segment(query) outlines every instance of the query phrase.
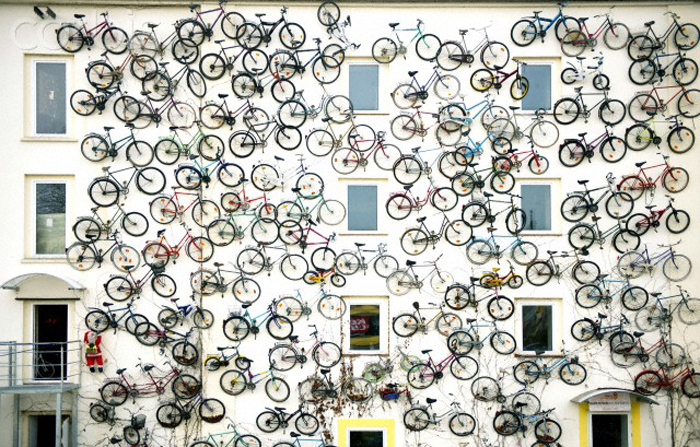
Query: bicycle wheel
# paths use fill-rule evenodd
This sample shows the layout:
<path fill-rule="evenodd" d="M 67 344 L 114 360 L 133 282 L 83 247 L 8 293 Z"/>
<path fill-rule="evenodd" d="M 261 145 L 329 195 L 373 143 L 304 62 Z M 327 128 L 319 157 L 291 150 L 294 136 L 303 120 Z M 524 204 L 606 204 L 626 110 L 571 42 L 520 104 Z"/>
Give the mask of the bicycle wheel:
<path fill-rule="evenodd" d="M 507 231 L 512 234 L 519 234 L 525 227 L 527 221 L 527 217 L 525 211 L 519 208 L 515 208 L 507 213 L 506 218 L 505 217 Z"/>
<path fill-rule="evenodd" d="M 458 202 L 458 198 L 457 195 L 453 189 L 448 187 L 441 187 L 436 189 L 430 198 L 431 205 L 437 209 L 441 211 L 449 211 L 455 208 Z"/>
<path fill-rule="evenodd" d="M 591 225 L 584 223 L 579 223 L 570 229 L 568 235 L 568 240 L 571 247 L 581 250 L 590 248 L 594 244 L 597 239 L 595 229 Z"/>
<path fill-rule="evenodd" d="M 482 48 L 480 55 L 480 60 L 484 66 L 490 69 L 497 70 L 501 69 L 507 65 L 510 59 L 510 52 L 507 46 L 502 43 L 495 41 L 490 41 L 487 45 Z"/>
<path fill-rule="evenodd" d="M 348 175 L 352 173 L 361 165 L 364 160 L 358 152 L 351 148 L 344 148 L 339 149 L 334 152 L 331 158 L 331 165 L 335 171 L 342 175 Z"/>
<path fill-rule="evenodd" d="M 392 328 L 395 334 L 400 337 L 410 337 L 416 333 L 420 325 L 420 321 L 412 314 L 401 314 L 394 318 L 392 324 Z"/>
<path fill-rule="evenodd" d="M 186 246 L 186 252 L 189 258 L 195 262 L 202 263 L 209 261 L 213 257 L 214 251 L 214 246 L 211 240 L 203 236 L 199 236 L 191 239 Z"/>
<path fill-rule="evenodd" d="M 96 134 L 90 134 L 83 139 L 80 145 L 80 149 L 83 156 L 88 160 L 92 162 L 99 162 L 105 159 L 110 150 L 108 142 L 103 136 Z"/>
<path fill-rule="evenodd" d="M 511 173 L 507 172 L 495 172 L 491 175 L 490 182 L 490 186 L 493 191 L 499 194 L 506 194 L 510 192 L 514 188 L 515 184 L 515 179 Z"/>
<path fill-rule="evenodd" d="M 625 230 L 622 230 L 615 233 L 613 237 L 613 246 L 616 251 L 621 254 L 627 251 L 632 250 L 636 250 L 639 246 L 641 242 L 640 237 L 636 233 Z"/>
<path fill-rule="evenodd" d="M 700 299 L 692 298 L 686 298 L 677 307 L 679 319 L 684 323 L 688 325 L 694 325 L 700 323 Z"/>
<path fill-rule="evenodd" d="M 547 148 L 553 146 L 559 139 L 559 131 L 556 125 L 552 122 L 539 120 L 536 124 L 531 127 L 529 135 L 533 143 L 540 148 Z"/>
<path fill-rule="evenodd" d="M 560 424 L 553 420 L 548 418 L 544 418 L 536 423 L 534 431 L 536 437 L 539 441 L 544 442 L 550 444 L 557 441 L 561 437 L 562 431 Z"/>
<path fill-rule="evenodd" d="M 320 424 L 318 420 L 313 414 L 301 412 L 295 421 L 295 427 L 297 431 L 301 433 L 309 436 L 314 434 L 319 430 Z"/>
<path fill-rule="evenodd" d="M 372 47 L 372 56 L 375 61 L 379 63 L 391 63 L 396 57 L 398 53 L 398 47 L 396 43 L 390 38 L 385 37 L 379 39 L 375 41 Z"/>
<path fill-rule="evenodd" d="M 460 219 L 455 219 L 446 226 L 444 232 L 444 236 L 448 243 L 454 246 L 463 246 L 472 240 L 473 234 L 472 227 L 466 222 Z"/>
<path fill-rule="evenodd" d="M 692 268 L 691 260 L 686 256 L 674 253 L 662 263 L 662 273 L 668 280 L 676 282 L 684 280 L 690 275 Z"/>
<path fill-rule="evenodd" d="M 390 129 L 392 134 L 396 139 L 404 141 L 411 139 L 418 131 L 418 126 L 415 120 L 411 115 L 401 114 L 392 119 L 390 125 Z"/>
<path fill-rule="evenodd" d="M 573 57 L 580 56 L 585 50 L 588 44 L 588 39 L 585 32 L 577 30 L 572 30 L 562 37 L 560 45 L 561 50 L 566 56 Z"/>
<path fill-rule="evenodd" d="M 324 192 L 324 182 L 321 176 L 317 174 L 309 172 L 306 172 L 297 179 L 295 186 L 299 190 L 298 194 L 305 198 L 314 198 Z"/>
<path fill-rule="evenodd" d="M 302 126 L 306 121 L 308 113 L 306 106 L 297 100 L 289 100 L 284 103 L 278 108 L 277 115 L 281 124 L 287 127 L 297 128 Z"/>
<path fill-rule="evenodd" d="M 291 393 L 289 385 L 284 379 L 277 377 L 272 377 L 265 382 L 265 391 L 268 397 L 275 402 L 282 402 L 286 401 L 289 397 Z"/>
<path fill-rule="evenodd" d="M 537 28 L 533 21 L 527 19 L 523 19 L 516 22 L 511 29 L 511 38 L 514 43 L 519 46 L 528 46 L 535 40 L 538 35 Z"/>
<path fill-rule="evenodd" d="M 213 53 L 205 54 L 200 60 L 199 65 L 201 75 L 210 80 L 217 80 L 223 77 L 227 70 L 226 61 L 219 54 Z M 212 104 L 213 107 L 220 108 L 220 106 Z"/>
<path fill-rule="evenodd" d="M 283 340 L 288 338 L 292 334 L 293 330 L 293 324 L 291 320 L 286 317 L 278 315 L 275 315 L 268 320 L 266 324 L 266 328 L 271 337 L 277 340 Z"/>
<path fill-rule="evenodd" d="M 329 294 L 324 294 L 317 304 L 317 311 L 325 318 L 329 320 L 336 320 L 341 318 L 347 311 L 347 304 L 343 298 L 337 295 Z"/>
<path fill-rule="evenodd" d="M 577 120 L 581 112 L 579 103 L 571 98 L 562 98 L 555 103 L 553 110 L 555 119 L 559 124 L 568 125 Z"/>
<path fill-rule="evenodd" d="M 262 431 L 266 433 L 273 433 L 281 426 L 282 422 L 278 414 L 272 411 L 264 411 L 259 414 L 256 419 L 256 426 Z"/>
<path fill-rule="evenodd" d="M 129 38 L 126 32 L 120 28 L 112 26 L 109 26 L 103 31 L 101 40 L 106 50 L 113 54 L 122 54 L 127 50 L 128 46 Z"/>
<path fill-rule="evenodd" d="M 91 199 L 97 206 L 104 207 L 108 207 L 113 205 L 118 202 L 120 194 L 120 188 L 118 184 L 109 178 L 103 177 L 104 178 L 99 178 L 92 181 L 88 188 L 88 193 Z"/>
<path fill-rule="evenodd" d="M 340 18 L 340 9 L 336 3 L 332 1 L 325 1 L 318 7 L 317 14 L 317 18 L 321 24 L 327 27 L 330 27 L 336 24 Z"/>
<path fill-rule="evenodd" d="M 688 171 L 683 168 L 679 167 L 672 167 L 664 174 L 662 178 L 662 182 L 664 189 L 670 193 L 677 193 L 683 191 L 687 186 L 689 182 L 689 175 Z"/>
<path fill-rule="evenodd" d="M 116 381 L 115 381 L 109 381 L 103 385 L 100 389 L 100 396 L 104 402 L 109 405 L 116 406 L 120 406 L 125 402 L 129 395 L 127 388 L 121 383 Z M 91 413 L 92 416 L 92 410 Z"/>
<path fill-rule="evenodd" d="M 490 338 L 490 343 L 492 348 L 498 353 L 504 355 L 508 355 L 513 353 L 516 349 L 517 345 L 514 336 L 507 332 L 503 331 L 495 331 Z"/>
<path fill-rule="evenodd" d="M 255 275 L 261 272 L 266 267 L 266 260 L 262 252 L 254 248 L 247 248 L 238 253 L 236 260 L 236 266 L 247 275 Z"/>
<path fill-rule="evenodd" d="M 439 316 L 435 322 L 435 328 L 439 334 L 445 337 L 449 336 L 449 334 L 459 329 L 463 326 L 461 318 L 457 314 L 453 313 L 444 313 Z"/>
<path fill-rule="evenodd" d="M 285 344 L 280 344 L 270 349 L 268 356 L 270 368 L 279 371 L 287 371 L 292 369 L 297 364 L 298 358 L 298 353 L 292 346 Z"/>
<path fill-rule="evenodd" d="M 278 34 L 280 42 L 288 49 L 296 49 L 302 47 L 306 39 L 306 33 L 302 26 L 296 23 L 290 22 L 282 26 Z"/>
<path fill-rule="evenodd" d="M 210 200 L 199 200 L 192 206 L 191 215 L 194 223 L 203 228 L 207 228 L 213 221 L 220 218 L 220 210 L 218 205 L 214 202 Z"/>
<path fill-rule="evenodd" d="M 599 109 L 599 116 L 600 120 L 609 125 L 613 126 L 618 124 L 625 118 L 627 110 L 625 106 L 621 101 L 615 99 L 611 99 L 603 103 L 602 103 Z"/>
<path fill-rule="evenodd" d="M 80 29 L 73 25 L 64 25 L 59 28 L 56 34 L 58 44 L 65 52 L 74 53 L 80 51 L 84 45 L 86 41 L 85 37 Z"/>
<path fill-rule="evenodd" d="M 335 266 L 338 272 L 342 273 L 344 275 L 352 275 L 358 272 L 361 267 L 362 267 L 362 263 L 357 255 L 352 252 L 343 252 L 336 258 L 335 262 Z"/>
<path fill-rule="evenodd" d="M 223 328 L 224 335 L 229 339 L 233 341 L 240 341 L 244 339 L 249 335 L 251 327 L 249 322 L 241 317 L 235 316 L 231 317 L 224 321 Z"/>
<path fill-rule="evenodd" d="M 635 323 L 641 332 L 653 332 L 660 328 L 664 323 L 664 310 L 657 305 L 653 304 L 643 308 L 635 315 Z"/>
<path fill-rule="evenodd" d="M 677 83 L 684 86 L 693 83 L 697 79 L 698 71 L 698 65 L 694 60 L 683 57 L 678 60 L 673 66 L 672 76 Z"/>
<path fill-rule="evenodd" d="M 575 386 L 580 384 L 584 382 L 587 376 L 587 372 L 585 368 L 581 364 L 570 361 L 560 367 L 559 371 L 559 375 L 563 382 L 569 385 Z"/>
<path fill-rule="evenodd" d="M 538 397 L 532 393 L 524 391 L 520 391 L 514 395 L 511 399 L 511 408 L 517 408 L 519 412 L 525 415 L 533 415 L 539 412 L 541 408 L 541 403 Z"/>
<path fill-rule="evenodd" d="M 455 414 L 449 419 L 448 424 L 450 430 L 454 435 L 462 437 L 467 436 L 473 433 L 475 429 L 476 423 L 475 419 L 469 414 L 464 412 L 460 412 Z"/>
<path fill-rule="evenodd" d="M 410 386 L 417 389 L 425 389 L 431 386 L 434 382 L 436 378 L 436 372 L 430 365 L 422 363 L 413 366 L 407 373 L 407 379 Z"/>
<path fill-rule="evenodd" d="M 322 157 L 327 155 L 336 148 L 336 141 L 331 133 L 324 129 L 316 129 L 307 135 L 306 140 L 306 147 L 311 154 L 318 157 Z"/>
<path fill-rule="evenodd" d="M 675 368 L 685 361 L 686 357 L 685 350 L 681 345 L 674 343 L 664 343 L 656 352 L 655 356 L 657 364 L 669 368 Z"/>
<path fill-rule="evenodd" d="M 496 400 L 501 394 L 500 386 L 496 380 L 487 376 L 482 376 L 475 379 L 474 380 L 471 385 L 471 393 L 475 399 L 484 402 L 488 402 Z"/>
<path fill-rule="evenodd" d="M 295 281 L 302 279 L 303 275 L 309 268 L 308 263 L 303 256 L 296 254 L 291 254 L 282 258 L 280 262 L 280 271 L 287 279 Z"/>
<path fill-rule="evenodd" d="M 700 115 L 700 90 L 696 89 L 688 89 L 681 93 L 677 102 L 677 107 L 680 114 L 687 118 L 694 118 Z"/>
<path fill-rule="evenodd" d="M 620 161 L 626 155 L 627 149 L 627 145 L 624 140 L 618 137 L 611 136 L 613 137 L 608 138 L 601 144 L 600 153 L 604 160 L 610 163 L 616 163 Z"/>
<path fill-rule="evenodd" d="M 603 35 L 603 41 L 607 47 L 613 50 L 618 50 L 624 48 L 628 43 L 630 41 L 631 35 L 629 28 L 625 24 L 618 22 L 613 22 L 608 27 Z"/>
<path fill-rule="evenodd" d="M 515 366 L 513 370 L 513 375 L 515 380 L 519 383 L 523 385 L 529 385 L 533 383 L 538 379 L 542 372 L 540 367 L 535 362 L 531 361 L 522 361 Z"/>
<path fill-rule="evenodd" d="M 138 250 L 130 246 L 120 243 L 111 250 L 110 256 L 110 260 L 117 269 L 123 272 L 138 268 L 141 262 L 141 258 Z"/>
<path fill-rule="evenodd" d="M 651 94 L 643 93 L 633 97 L 628 106 L 629 115 L 634 120 L 638 122 L 648 122 L 660 109 L 657 100 Z M 626 134 L 630 132 L 634 126 L 627 129 Z M 645 148 L 648 144 L 640 149 L 632 149 L 635 150 L 640 150 Z M 631 141 L 626 137 L 628 145 Z M 634 137 L 639 137 L 635 133 Z M 644 129 L 647 127 L 643 127 L 640 129 Z M 635 145 L 636 146 L 642 145 L 641 144 Z"/>
<path fill-rule="evenodd" d="M 440 76 L 434 81 L 433 86 L 433 90 L 436 95 L 441 99 L 446 101 L 454 99 L 460 92 L 460 82 L 458 78 L 449 74 Z"/>
<path fill-rule="evenodd" d="M 664 382 L 661 377 L 657 372 L 648 370 L 644 371 L 636 376 L 634 382 L 635 386 L 635 390 L 640 393 L 646 395 L 652 395 L 656 394 L 663 385 Z"/>
<path fill-rule="evenodd" d="M 373 151 L 373 158 L 376 166 L 385 171 L 391 171 L 396 162 L 401 156 L 402 154 L 399 148 L 395 145 L 387 143 L 380 143 L 378 148 Z"/>
<path fill-rule="evenodd" d="M 575 340 L 582 341 L 582 342 L 592 340 L 598 333 L 597 326 L 591 319 L 586 318 L 575 321 L 571 328 L 571 333 Z"/>
<path fill-rule="evenodd" d="M 340 75 L 341 69 L 341 64 L 334 57 L 327 55 L 321 55 L 312 63 L 312 72 L 315 79 L 322 84 L 329 84 L 335 82 Z"/>
<path fill-rule="evenodd" d="M 361 377 L 355 377 L 345 382 L 342 386 L 342 393 L 352 402 L 364 402 L 370 399 L 374 392 L 374 388 L 371 382 Z"/>
<path fill-rule="evenodd" d="M 343 356 L 340 348 L 336 343 L 324 341 L 318 344 L 313 348 L 311 357 L 318 366 L 325 368 L 330 368 L 338 364 Z"/>
<path fill-rule="evenodd" d="M 405 84 L 400 84 L 395 88 L 391 94 L 392 100 L 396 106 L 401 109 L 409 109 L 415 105 L 419 98 L 419 93 L 416 88 L 413 84 L 403 83 Z"/>
<path fill-rule="evenodd" d="M 537 258 L 538 254 L 538 250 L 537 246 L 533 243 L 529 241 L 521 241 L 513 245 L 510 255 L 514 262 L 519 265 L 526 266 L 532 262 Z"/>
<path fill-rule="evenodd" d="M 470 84 L 475 91 L 482 92 L 486 91 L 491 88 L 494 82 L 494 77 L 493 73 L 489 70 L 483 68 L 475 70 L 470 79 Z"/>
<path fill-rule="evenodd" d="M 403 156 L 397 160 L 397 161 L 393 168 L 393 173 L 396 180 L 403 185 L 411 185 L 418 181 L 422 174 L 423 169 L 421 163 L 414 156 Z"/>
<path fill-rule="evenodd" d="M 448 71 L 452 71 L 460 67 L 463 62 L 467 62 L 465 52 L 460 43 L 455 41 L 448 41 L 441 44 L 437 52 L 435 60 L 438 66 L 443 70 Z M 473 56 L 469 54 L 470 60 L 473 60 Z"/>
<path fill-rule="evenodd" d="M 428 61 L 433 61 L 436 57 L 441 45 L 439 37 L 433 34 L 422 34 L 416 41 L 415 47 L 416 53 L 421 60 Z"/>
<path fill-rule="evenodd" d="M 658 69 L 654 60 L 648 58 L 644 58 L 635 61 L 631 64 L 628 70 L 628 75 L 633 84 L 642 85 L 650 83 L 656 76 Z"/>
<path fill-rule="evenodd" d="M 493 256 L 494 248 L 488 242 L 484 240 L 476 239 L 469 243 L 466 248 L 466 253 L 467 257 L 472 263 L 480 265 L 484 264 L 490 260 Z"/>
<path fill-rule="evenodd" d="M 582 142 L 577 140 L 568 140 L 561 145 L 559 151 L 559 159 L 562 164 L 567 167 L 576 167 L 588 156 L 588 152 Z M 584 204 L 586 203 L 584 199 Z M 570 199 L 568 198 L 564 200 Z"/>
<path fill-rule="evenodd" d="M 310 259 L 312 266 L 317 270 L 324 271 L 332 269 L 335 266 L 336 254 L 333 250 L 327 247 L 320 247 L 312 252 Z"/>
<path fill-rule="evenodd" d="M 111 319 L 108 314 L 103 311 L 98 309 L 99 310 L 92 310 L 86 315 L 84 320 L 87 327 L 92 331 L 98 333 L 104 332 L 108 327 L 109 329 L 111 323 Z"/>
<path fill-rule="evenodd" d="M 374 270 L 377 275 L 385 279 L 389 277 L 392 273 L 398 270 L 398 261 L 393 256 L 389 255 L 380 255 L 375 261 L 373 265 Z"/>
<path fill-rule="evenodd" d="M 97 109 L 100 99 L 96 98 L 94 94 L 86 90 L 80 89 L 82 90 L 76 90 L 71 96 L 69 102 L 72 110 L 77 114 L 81 116 L 89 116 Z"/>
<path fill-rule="evenodd" d="M 625 192 L 614 192 L 611 196 L 606 199 L 605 206 L 605 210 L 610 217 L 614 219 L 623 219 L 630 215 L 634 206 L 634 200 L 631 195 Z"/>
<path fill-rule="evenodd" d="M 243 304 L 251 304 L 259 299 L 261 292 L 259 284 L 254 279 L 242 277 L 233 282 L 231 292 L 236 300 Z"/>
<path fill-rule="evenodd" d="M 172 348 L 171 352 L 174 360 L 179 364 L 189 366 L 187 365 L 192 365 L 197 362 L 199 356 L 198 352 L 196 348 L 192 343 L 182 341 L 175 344 Z"/>
<path fill-rule="evenodd" d="M 681 379 L 681 390 L 687 397 L 694 398 L 700 398 L 700 373 L 693 372 Z"/>
<path fill-rule="evenodd" d="M 537 286 L 541 286 L 547 284 L 553 275 L 553 271 L 551 266 L 547 262 L 543 261 L 537 261 L 527 266 L 526 274 L 526 278 L 531 285 Z"/>
<path fill-rule="evenodd" d="M 207 398 L 202 400 L 200 404 L 198 409 L 198 413 L 200 418 L 203 422 L 212 423 L 216 423 L 220 421 L 224 418 L 226 409 L 224 404 L 220 400 L 212 398 Z"/>
<path fill-rule="evenodd" d="M 529 90 L 530 82 L 526 77 L 522 76 L 518 76 L 511 84 L 510 91 L 511 97 L 515 100 L 520 100 L 524 98 L 527 94 Z"/>
<path fill-rule="evenodd" d="M 572 276 L 574 280 L 581 284 L 585 284 L 590 283 L 596 280 L 600 275 L 601 271 L 599 266 L 595 262 L 589 261 L 578 261 L 574 266 L 572 270 Z"/>
<path fill-rule="evenodd" d="M 455 330 L 448 335 L 447 342 L 447 346 L 450 351 L 456 355 L 466 355 L 470 353 L 474 347 L 475 343 L 473 338 L 470 333 L 464 330 Z"/>
<path fill-rule="evenodd" d="M 127 278 L 120 276 L 114 276 L 107 281 L 104 285 L 105 291 L 110 298 L 115 301 L 122 302 L 127 300 L 135 293 L 134 286 Z"/>
<path fill-rule="evenodd" d="M 682 125 L 671 130 L 667 137 L 667 143 L 669 148 L 672 152 L 680 154 L 688 152 L 694 145 L 695 141 L 695 137 L 694 132 L 689 128 Z"/>
<path fill-rule="evenodd" d="M 411 256 L 415 256 L 423 253 L 431 242 L 428 234 L 419 228 L 412 228 L 404 232 L 400 238 L 401 249 L 407 254 Z"/>
<path fill-rule="evenodd" d="M 153 346 L 159 343 L 163 338 L 163 331 L 159 330 L 155 325 L 147 321 L 143 321 L 145 322 L 140 323 L 135 327 L 134 332 L 135 338 L 142 344 L 146 346 Z"/>
<path fill-rule="evenodd" d="M 501 295 L 499 295 L 490 299 L 487 304 L 487 310 L 490 316 L 495 320 L 503 321 L 508 319 L 514 314 L 515 308 L 513 301 L 511 299 Z"/>
<path fill-rule="evenodd" d="M 410 431 L 421 431 L 425 429 L 430 425 L 431 421 L 430 415 L 425 409 L 421 408 L 412 408 L 405 412 L 403 419 L 405 427 Z"/>
<path fill-rule="evenodd" d="M 500 435 L 505 436 L 509 436 L 513 435 L 519 431 L 521 426 L 520 418 L 516 413 L 509 411 L 499 411 L 494 418 L 492 424 L 495 431 Z"/>
<path fill-rule="evenodd" d="M 644 180 L 640 177 L 636 175 L 631 175 L 623 178 L 618 185 L 617 189 L 628 194 L 632 199 L 634 201 L 640 199 L 646 189 Z"/>

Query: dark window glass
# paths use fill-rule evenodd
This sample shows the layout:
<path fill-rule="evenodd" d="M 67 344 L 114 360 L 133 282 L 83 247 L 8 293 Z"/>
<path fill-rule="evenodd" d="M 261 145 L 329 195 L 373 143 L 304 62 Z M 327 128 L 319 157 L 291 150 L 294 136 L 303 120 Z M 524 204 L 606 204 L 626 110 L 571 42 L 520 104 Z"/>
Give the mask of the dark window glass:
<path fill-rule="evenodd" d="M 552 305 L 524 305 L 522 308 L 522 342 L 524 351 L 551 351 L 553 346 L 552 335 L 552 328 L 553 324 L 552 317 Z"/>
<path fill-rule="evenodd" d="M 380 349 L 380 333 L 381 329 L 380 312 L 380 305 L 350 305 L 350 349 L 364 351 L 376 351 Z"/>
<path fill-rule="evenodd" d="M 552 229 L 551 220 L 551 185 L 522 185 L 521 190 L 522 202 L 521 206 L 526 215 L 526 230 L 533 230 L 548 231 Z"/>
<path fill-rule="evenodd" d="M 35 250 L 36 254 L 63 254 L 65 249 L 66 221 L 66 185 L 62 183 L 38 183 L 35 190 L 36 194 L 35 212 L 36 216 L 35 227 L 36 227 L 35 242 Z"/>
<path fill-rule="evenodd" d="M 35 134 L 64 134 L 67 132 L 66 109 L 66 64 L 62 63 L 41 62 L 37 62 L 35 66 L 35 76 L 36 88 L 35 92 L 36 102 L 35 106 L 36 122 Z"/>
<path fill-rule="evenodd" d="M 378 110 L 378 65 L 351 65 L 349 68 L 349 96 L 355 110 Z"/>
<path fill-rule="evenodd" d="M 359 431 L 351 430 L 349 438 L 350 438 L 349 447 L 384 447 L 384 432 L 380 431 Z"/>
<path fill-rule="evenodd" d="M 593 447 L 628 447 L 628 424 L 627 415 L 621 414 L 592 414 L 592 423 Z"/>
<path fill-rule="evenodd" d="M 521 104 L 523 110 L 535 110 L 541 108 L 548 110 L 551 109 L 551 65 L 535 65 L 529 64 L 522 67 L 522 75 L 526 77 L 529 81 L 529 89 Z"/>
<path fill-rule="evenodd" d="M 348 185 L 348 230 L 365 231 L 375 231 L 378 229 L 377 216 L 377 186 Z"/>

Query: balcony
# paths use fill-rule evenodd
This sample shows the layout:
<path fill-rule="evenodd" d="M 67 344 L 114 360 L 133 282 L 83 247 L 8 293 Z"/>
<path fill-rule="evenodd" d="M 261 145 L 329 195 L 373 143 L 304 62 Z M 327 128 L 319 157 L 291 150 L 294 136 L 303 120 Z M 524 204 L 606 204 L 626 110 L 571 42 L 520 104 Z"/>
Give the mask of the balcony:
<path fill-rule="evenodd" d="M 80 385 L 80 368 L 82 357 L 82 342 L 77 340 L 67 342 L 53 343 L 34 343 L 0 342 L 0 394 L 17 394 L 60 393 L 77 389 Z"/>

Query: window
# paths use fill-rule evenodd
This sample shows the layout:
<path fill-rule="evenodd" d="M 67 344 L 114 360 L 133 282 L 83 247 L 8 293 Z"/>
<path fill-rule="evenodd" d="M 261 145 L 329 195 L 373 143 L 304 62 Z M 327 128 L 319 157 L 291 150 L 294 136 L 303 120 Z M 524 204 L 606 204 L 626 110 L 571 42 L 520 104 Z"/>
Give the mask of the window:
<path fill-rule="evenodd" d="M 55 304 L 45 305 L 34 305 L 34 343 L 37 343 L 34 355 L 34 370 L 33 379 L 38 380 L 56 380 L 66 376 L 68 360 L 67 346 L 68 336 L 68 306 L 64 304 Z"/>
<path fill-rule="evenodd" d="M 591 419 L 592 447 L 629 447 L 628 414 L 591 414 Z"/>
<path fill-rule="evenodd" d="M 349 432 L 349 447 L 384 447 L 385 443 L 385 434 L 384 430 L 351 429 Z"/>
<path fill-rule="evenodd" d="M 395 441 L 395 419 L 370 419 L 371 415 L 364 414 L 362 419 L 338 419 L 337 424 L 338 433 L 337 440 L 338 447 L 394 447 L 398 445 Z"/>
<path fill-rule="evenodd" d="M 46 415 L 31 415 L 27 417 L 28 426 L 27 435 L 28 436 L 27 443 L 28 447 L 54 446 L 56 441 L 56 414 L 48 414 Z M 66 447 L 70 445 L 71 421 L 69 415 L 61 415 L 61 446 Z"/>
<path fill-rule="evenodd" d="M 561 299 L 544 299 L 522 298 L 517 300 L 517 312 L 516 335 L 518 342 L 519 353 L 529 355 L 541 352 L 548 354 L 559 354 L 561 349 Z"/>
<path fill-rule="evenodd" d="M 348 185 L 348 231 L 378 231 L 377 195 L 377 186 L 373 185 Z"/>
<path fill-rule="evenodd" d="M 48 135 L 67 135 L 67 61 L 46 59 L 44 60 L 34 60 L 32 64 L 33 81 L 32 86 L 32 105 L 33 109 L 32 122 L 32 134 L 39 136 Z"/>
<path fill-rule="evenodd" d="M 36 256 L 64 256 L 66 244 L 66 214 L 67 182 L 62 180 L 35 180 L 33 184 L 33 199 L 32 208 L 34 212 L 33 227 L 33 247 L 32 254 Z"/>
<path fill-rule="evenodd" d="M 349 70 L 349 96 L 355 111 L 373 111 L 379 109 L 379 67 L 376 65 L 350 65 Z"/>
<path fill-rule="evenodd" d="M 522 75 L 529 80 L 529 89 L 521 104 L 522 110 L 536 110 L 542 108 L 550 111 L 552 106 L 551 101 L 552 79 L 551 73 L 552 71 L 552 66 L 548 64 L 529 64 L 522 67 Z"/>
<path fill-rule="evenodd" d="M 343 333 L 347 335 L 343 339 L 343 353 L 359 355 L 383 355 L 388 353 L 388 337 L 389 333 L 388 320 L 388 297 L 375 297 L 345 296 L 344 298 L 348 305 L 348 309 L 344 321 Z"/>
<path fill-rule="evenodd" d="M 521 187 L 521 207 L 525 213 L 526 217 L 525 231 L 552 231 L 552 208 L 551 204 L 552 198 L 552 185 L 548 184 L 523 184 Z"/>

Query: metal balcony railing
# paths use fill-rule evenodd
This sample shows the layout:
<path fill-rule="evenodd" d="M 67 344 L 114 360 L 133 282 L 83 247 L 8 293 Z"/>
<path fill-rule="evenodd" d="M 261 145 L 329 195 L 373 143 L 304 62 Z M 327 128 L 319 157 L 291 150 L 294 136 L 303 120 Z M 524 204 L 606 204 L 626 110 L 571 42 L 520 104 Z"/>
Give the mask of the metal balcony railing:
<path fill-rule="evenodd" d="M 6 342 L 0 342 L 0 392 L 11 390 L 21 392 L 21 388 L 32 386 L 55 390 L 63 388 L 74 388 L 80 382 L 80 368 L 82 357 L 82 342 L 78 340 L 58 343 L 19 343 L 14 341 Z"/>

